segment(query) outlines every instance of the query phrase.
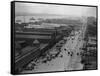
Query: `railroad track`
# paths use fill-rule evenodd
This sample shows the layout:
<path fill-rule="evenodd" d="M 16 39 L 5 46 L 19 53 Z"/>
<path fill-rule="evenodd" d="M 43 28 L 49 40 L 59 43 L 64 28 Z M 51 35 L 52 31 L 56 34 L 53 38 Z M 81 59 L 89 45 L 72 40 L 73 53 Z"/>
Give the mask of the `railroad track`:
<path fill-rule="evenodd" d="M 54 39 L 52 39 L 48 42 L 50 43 L 44 44 L 40 44 L 40 46 L 33 48 L 32 47 L 27 51 L 29 52 L 25 53 L 22 55 L 16 58 L 15 56 L 15 64 L 14 62 L 15 66 L 15 72 L 18 73 L 22 71 L 23 70 L 23 66 L 24 67 L 28 64 L 33 60 L 40 56 L 42 54 L 46 51 L 54 46 L 58 41 L 62 39 L 62 36 L 58 36 Z"/>

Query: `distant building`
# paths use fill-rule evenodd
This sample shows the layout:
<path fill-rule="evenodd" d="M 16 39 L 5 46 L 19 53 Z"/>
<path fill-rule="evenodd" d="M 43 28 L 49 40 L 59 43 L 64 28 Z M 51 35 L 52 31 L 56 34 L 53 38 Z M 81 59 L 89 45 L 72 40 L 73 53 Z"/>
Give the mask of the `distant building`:
<path fill-rule="evenodd" d="M 21 24 L 23 22 L 20 20 L 16 20 L 15 23 Z"/>
<path fill-rule="evenodd" d="M 48 27 L 60 27 L 60 25 L 59 24 L 49 23 L 42 23 L 41 26 Z"/>
<path fill-rule="evenodd" d="M 23 28 L 41 28 L 41 26 L 39 25 L 32 24 L 29 24 Z"/>

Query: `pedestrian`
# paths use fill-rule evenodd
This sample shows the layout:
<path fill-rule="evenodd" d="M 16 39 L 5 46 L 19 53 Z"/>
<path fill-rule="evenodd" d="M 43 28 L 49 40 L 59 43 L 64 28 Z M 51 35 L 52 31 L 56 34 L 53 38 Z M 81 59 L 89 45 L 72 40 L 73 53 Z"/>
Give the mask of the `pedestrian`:
<path fill-rule="evenodd" d="M 65 51 L 67 50 L 65 49 L 64 49 Z"/>
<path fill-rule="evenodd" d="M 68 56 L 70 53 L 71 52 L 68 52 Z"/>
<path fill-rule="evenodd" d="M 71 52 L 71 56 L 73 56 L 73 52 Z"/>

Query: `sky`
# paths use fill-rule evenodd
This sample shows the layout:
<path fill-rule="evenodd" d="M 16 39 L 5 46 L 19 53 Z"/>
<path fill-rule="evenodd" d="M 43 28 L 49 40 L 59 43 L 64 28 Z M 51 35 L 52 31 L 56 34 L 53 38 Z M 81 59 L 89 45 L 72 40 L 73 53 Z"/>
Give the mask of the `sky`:
<path fill-rule="evenodd" d="M 31 13 L 35 14 L 33 13 L 38 14 L 51 14 L 62 15 L 77 16 L 92 16 L 96 17 L 96 7 L 91 7 L 77 6 L 62 5 L 55 5 L 47 4 L 43 4 L 29 3 L 22 3 L 16 2 L 15 5 L 15 12 L 16 14 L 21 13 L 33 14 Z"/>

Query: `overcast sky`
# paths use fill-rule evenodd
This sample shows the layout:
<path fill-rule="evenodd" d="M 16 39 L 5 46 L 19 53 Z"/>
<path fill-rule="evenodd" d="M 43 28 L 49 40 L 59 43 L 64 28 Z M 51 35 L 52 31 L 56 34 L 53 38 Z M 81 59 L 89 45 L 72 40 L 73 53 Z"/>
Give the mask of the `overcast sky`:
<path fill-rule="evenodd" d="M 15 12 L 18 13 L 30 13 L 28 14 L 32 13 L 45 14 L 51 14 L 64 15 L 79 16 L 92 16 L 96 17 L 96 8 L 95 7 L 91 7 L 77 6 L 62 5 L 57 5 L 43 4 L 29 3 L 22 3 L 16 2 L 15 7 Z"/>

